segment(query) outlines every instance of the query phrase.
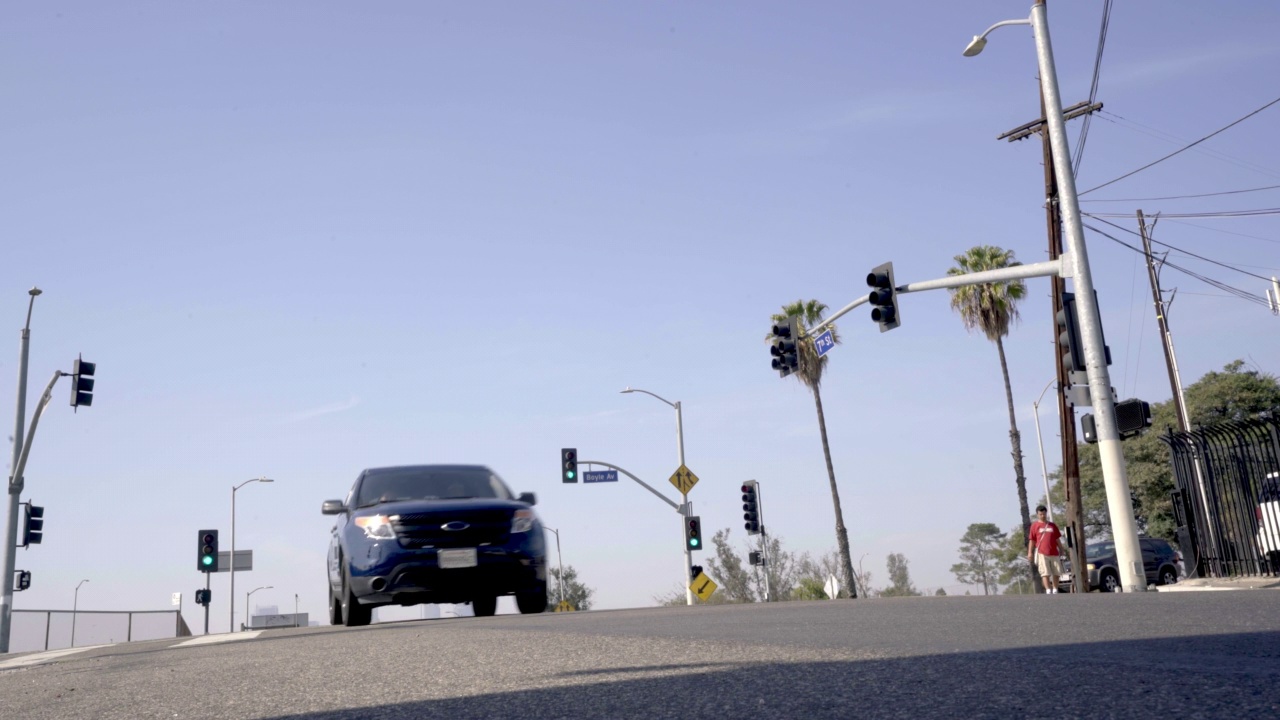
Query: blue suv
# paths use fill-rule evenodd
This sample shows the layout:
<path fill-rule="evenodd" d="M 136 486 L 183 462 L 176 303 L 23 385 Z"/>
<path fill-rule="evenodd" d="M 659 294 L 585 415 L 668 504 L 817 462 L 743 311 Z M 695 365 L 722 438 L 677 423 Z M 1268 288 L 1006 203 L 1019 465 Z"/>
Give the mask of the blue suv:
<path fill-rule="evenodd" d="M 375 607 L 392 604 L 471 603 L 476 616 L 494 615 L 498 596 L 512 594 L 521 613 L 539 613 L 546 609 L 546 545 L 541 524 L 531 507 L 537 502 L 532 492 L 516 496 L 493 470 L 480 465 L 422 465 L 366 469 L 360 474 L 345 499 L 324 501 L 322 514 L 337 516 L 328 553 L 330 623 L 351 626 L 368 625 Z"/>

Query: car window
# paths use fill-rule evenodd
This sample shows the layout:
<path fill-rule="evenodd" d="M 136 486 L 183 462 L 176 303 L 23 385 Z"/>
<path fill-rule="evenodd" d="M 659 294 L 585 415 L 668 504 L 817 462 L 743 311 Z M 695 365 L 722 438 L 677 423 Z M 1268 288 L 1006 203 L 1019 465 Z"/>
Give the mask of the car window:
<path fill-rule="evenodd" d="M 1115 555 L 1115 549 L 1114 542 L 1109 541 L 1103 542 L 1090 543 L 1086 547 L 1086 558 L 1091 559 Z"/>
<path fill-rule="evenodd" d="M 486 469 L 465 467 L 459 468 L 406 467 L 402 468 L 389 468 L 367 472 L 359 488 L 356 507 L 365 507 L 384 502 L 421 499 L 444 499 L 483 498 L 512 499 L 511 493 L 498 477 Z"/>

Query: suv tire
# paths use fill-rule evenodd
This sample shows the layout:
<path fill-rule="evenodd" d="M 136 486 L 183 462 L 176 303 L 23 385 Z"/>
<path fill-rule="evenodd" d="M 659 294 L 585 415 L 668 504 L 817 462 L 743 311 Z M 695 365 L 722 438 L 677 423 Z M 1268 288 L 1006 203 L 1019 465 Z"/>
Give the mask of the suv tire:
<path fill-rule="evenodd" d="M 1121 592 L 1122 586 L 1117 571 L 1113 569 L 1107 569 L 1102 572 L 1099 579 L 1099 588 L 1101 592 Z"/>
<path fill-rule="evenodd" d="M 342 591 L 343 595 L 342 610 L 343 625 L 350 627 L 363 626 L 369 625 L 371 621 L 373 608 L 359 603 L 350 587 L 349 571 L 343 567 L 343 584 Z"/>
<path fill-rule="evenodd" d="M 493 616 L 496 611 L 497 599 L 496 595 L 487 595 L 472 599 L 473 612 L 476 617 L 484 617 Z"/>
<path fill-rule="evenodd" d="M 1160 568 L 1157 578 L 1156 585 L 1171 585 L 1176 583 L 1178 579 L 1178 575 L 1176 569 L 1168 564 Z"/>
<path fill-rule="evenodd" d="M 515 597 L 518 609 L 521 614 L 533 614 L 545 612 L 548 604 L 546 582 L 542 582 L 533 590 L 525 592 L 517 592 Z"/>

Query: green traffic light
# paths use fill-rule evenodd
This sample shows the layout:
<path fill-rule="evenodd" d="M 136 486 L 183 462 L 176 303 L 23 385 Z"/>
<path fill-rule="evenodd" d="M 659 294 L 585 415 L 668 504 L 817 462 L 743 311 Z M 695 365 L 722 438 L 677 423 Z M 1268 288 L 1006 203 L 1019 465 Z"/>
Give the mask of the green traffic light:
<path fill-rule="evenodd" d="M 690 546 L 695 547 L 699 546 L 700 542 L 698 539 L 695 538 L 690 540 Z"/>
<path fill-rule="evenodd" d="M 573 471 L 567 471 L 565 476 L 571 479 L 575 477 L 576 473 Z"/>
<path fill-rule="evenodd" d="M 207 555 L 202 557 L 202 565 L 208 566 L 213 564 L 213 558 Z"/>

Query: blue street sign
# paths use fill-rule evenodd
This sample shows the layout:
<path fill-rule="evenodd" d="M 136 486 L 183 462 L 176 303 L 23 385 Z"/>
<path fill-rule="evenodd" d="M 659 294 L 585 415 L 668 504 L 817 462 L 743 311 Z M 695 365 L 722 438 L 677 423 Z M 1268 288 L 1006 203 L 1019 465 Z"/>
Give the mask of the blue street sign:
<path fill-rule="evenodd" d="M 590 471 L 584 472 L 582 476 L 584 483 L 613 482 L 618 482 L 618 476 L 617 471 L 611 470 L 594 472 Z"/>
<path fill-rule="evenodd" d="M 835 345 L 831 330 L 827 330 L 814 339 L 816 354 L 820 357 L 835 347 Z"/>

